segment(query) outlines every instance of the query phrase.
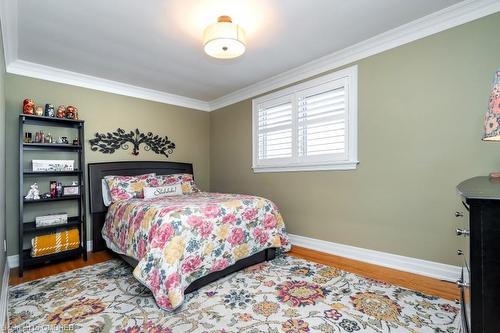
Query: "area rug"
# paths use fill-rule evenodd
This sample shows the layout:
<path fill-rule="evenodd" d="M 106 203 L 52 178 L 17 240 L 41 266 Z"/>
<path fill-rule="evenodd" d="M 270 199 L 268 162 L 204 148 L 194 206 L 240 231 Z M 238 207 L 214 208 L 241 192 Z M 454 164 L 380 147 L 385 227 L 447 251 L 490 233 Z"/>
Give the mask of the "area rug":
<path fill-rule="evenodd" d="M 287 256 L 282 256 L 270 262 L 250 267 L 207 286 L 189 295 L 182 307 L 172 313 L 165 312 L 157 307 L 149 291 L 133 278 L 131 268 L 121 261 L 113 260 L 12 287 L 9 294 L 9 321 L 11 332 L 42 331 L 83 332 L 158 333 L 185 332 L 245 332 L 249 333 L 266 332 L 278 333 L 337 332 L 447 332 L 459 332 L 459 308 L 449 301 L 360 276 L 330 267 Z"/>

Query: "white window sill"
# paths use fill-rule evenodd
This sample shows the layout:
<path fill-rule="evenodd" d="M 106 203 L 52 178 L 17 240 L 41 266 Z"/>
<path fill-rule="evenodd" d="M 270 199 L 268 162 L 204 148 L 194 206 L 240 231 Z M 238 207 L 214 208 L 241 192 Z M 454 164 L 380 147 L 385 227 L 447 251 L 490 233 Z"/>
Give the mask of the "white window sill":
<path fill-rule="evenodd" d="M 302 165 L 275 166 L 253 166 L 254 173 L 285 172 L 310 171 L 321 171 L 344 170 L 353 170 L 357 169 L 358 161 L 349 161 L 345 162 L 342 162 L 326 164 Z"/>

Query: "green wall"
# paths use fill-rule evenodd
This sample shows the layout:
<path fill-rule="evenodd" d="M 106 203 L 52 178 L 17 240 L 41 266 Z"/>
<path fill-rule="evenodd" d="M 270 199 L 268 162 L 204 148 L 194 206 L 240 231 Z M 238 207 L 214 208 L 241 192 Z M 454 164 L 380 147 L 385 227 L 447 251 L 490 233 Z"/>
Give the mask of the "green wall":
<path fill-rule="evenodd" d="M 79 109 L 81 119 L 85 120 L 85 134 L 87 141 L 85 144 L 86 162 L 95 162 L 137 160 L 168 160 L 164 157 L 141 149 L 139 156 L 133 156 L 130 151 L 121 150 L 111 155 L 91 151 L 88 141 L 96 132 L 115 131 L 118 127 L 128 130 L 138 128 L 142 130 L 168 136 L 177 145 L 174 153 L 170 156 L 169 161 L 190 162 L 194 164 L 196 181 L 203 190 L 209 190 L 209 113 L 205 112 L 128 97 L 31 78 L 8 74 L 6 80 L 6 151 L 8 158 L 6 167 L 8 195 L 6 199 L 7 209 L 7 223 L 8 255 L 17 254 L 18 192 L 18 116 L 22 110 L 22 102 L 24 98 L 30 97 L 38 104 L 52 103 L 56 105 L 76 105 Z M 72 211 L 65 202 L 50 207 L 53 211 Z M 27 215 L 30 219 L 37 215 L 48 211 L 41 207 Z M 41 191 L 48 191 L 48 182 L 55 179 L 46 178 L 41 182 Z M 40 155 L 32 155 L 26 159 L 25 167 L 29 167 L 29 160 Z M 48 154 L 43 157 L 58 158 L 64 156 Z M 51 134 L 60 134 L 54 130 Z M 34 127 L 33 132 L 39 129 Z M 90 233 L 90 222 L 88 230 Z"/>
<path fill-rule="evenodd" d="M 37 103 L 73 104 L 79 107 L 81 118 L 85 120 L 87 140 L 96 132 L 135 128 L 167 135 L 178 145 L 170 161 L 194 162 L 197 182 L 203 190 L 246 193 L 269 197 L 280 207 L 290 233 L 340 243 L 451 264 L 460 264 L 454 252 L 459 245 L 453 229 L 465 225 L 454 217 L 454 211 L 463 209 L 455 191 L 456 184 L 466 178 L 500 169 L 500 145 L 481 142 L 483 114 L 486 110 L 492 76 L 499 63 L 500 45 L 497 41 L 500 28 L 500 13 L 490 16 L 356 62 L 359 72 L 359 168 L 353 171 L 264 173 L 254 174 L 251 167 L 251 99 L 209 113 L 14 75 L 6 75 L 6 184 L 8 191 L 6 203 L 8 255 L 17 254 L 18 145 L 18 116 L 23 98 L 30 97 Z M 142 150 L 137 158 L 125 150 L 110 156 L 91 151 L 86 143 L 87 162 L 127 160 L 165 160 L 160 156 Z"/>
<path fill-rule="evenodd" d="M 358 131 L 359 167 L 353 171 L 254 173 L 251 168 L 251 99 L 211 112 L 210 147 L 210 178 L 212 191 L 248 193 L 268 197 L 276 203 L 282 211 L 289 233 L 334 242 L 450 264 L 460 264 L 455 252 L 459 245 L 453 229 L 464 224 L 454 217 L 454 211 L 463 209 L 455 190 L 457 183 L 472 176 L 483 175 L 500 168 L 500 145 L 481 142 L 483 116 L 486 110 L 491 82 L 495 69 L 500 66 L 500 46 L 498 34 L 500 30 L 500 14 L 495 14 L 356 62 L 359 72 L 359 127 Z"/>

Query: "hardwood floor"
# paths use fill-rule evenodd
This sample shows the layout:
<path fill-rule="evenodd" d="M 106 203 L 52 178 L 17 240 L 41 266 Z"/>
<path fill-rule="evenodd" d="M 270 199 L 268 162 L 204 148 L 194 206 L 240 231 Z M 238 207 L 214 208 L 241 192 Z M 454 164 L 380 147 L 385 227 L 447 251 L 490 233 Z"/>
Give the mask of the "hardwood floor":
<path fill-rule="evenodd" d="M 101 251 L 97 252 L 88 252 L 88 261 L 84 261 L 82 258 L 78 258 L 35 268 L 29 269 L 25 269 L 23 277 L 19 279 L 17 267 L 10 270 L 9 285 L 15 285 L 49 276 L 83 267 L 106 261 L 116 257 L 115 254 L 110 251 Z"/>
<path fill-rule="evenodd" d="M 427 294 L 441 297 L 450 300 L 459 299 L 459 291 L 456 285 L 453 283 L 419 275 L 405 272 L 372 264 L 362 262 L 342 257 L 332 255 L 300 247 L 294 246 L 290 254 L 307 260 L 331 266 L 366 277 L 382 281 L 410 289 L 419 291 Z"/>
<path fill-rule="evenodd" d="M 427 294 L 441 297 L 450 300 L 454 300 L 459 298 L 458 288 L 452 283 L 431 278 L 419 275 L 396 270 L 328 254 L 323 253 L 308 249 L 294 246 L 288 254 L 296 257 L 331 266 L 366 277 L 383 281 L 392 284 L 419 291 Z M 110 251 L 102 251 L 94 253 L 88 253 L 87 263 L 80 258 L 29 270 L 25 270 L 23 278 L 18 278 L 17 269 L 11 269 L 9 284 L 14 285 L 75 269 L 105 261 L 117 257 Z"/>

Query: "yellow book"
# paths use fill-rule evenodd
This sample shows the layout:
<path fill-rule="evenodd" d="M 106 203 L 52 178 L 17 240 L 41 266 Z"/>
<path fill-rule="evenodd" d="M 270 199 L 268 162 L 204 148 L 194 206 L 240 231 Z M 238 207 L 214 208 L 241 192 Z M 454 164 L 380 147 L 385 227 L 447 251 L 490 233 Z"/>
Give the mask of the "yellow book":
<path fill-rule="evenodd" d="M 79 230 L 77 229 L 68 230 L 59 232 L 52 234 L 34 237 L 31 242 L 32 244 L 32 248 L 31 253 L 32 257 L 42 256 L 78 248 L 80 244 Z"/>

